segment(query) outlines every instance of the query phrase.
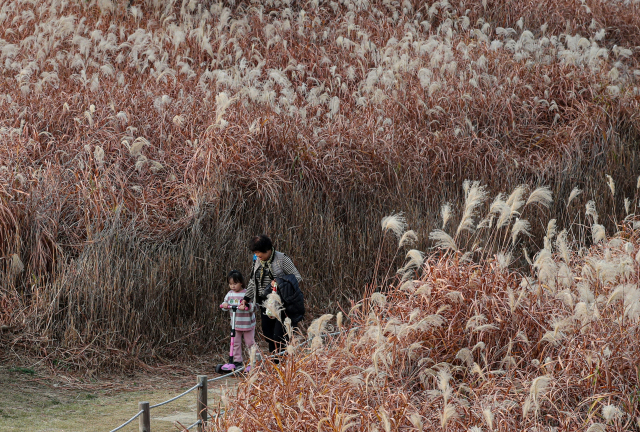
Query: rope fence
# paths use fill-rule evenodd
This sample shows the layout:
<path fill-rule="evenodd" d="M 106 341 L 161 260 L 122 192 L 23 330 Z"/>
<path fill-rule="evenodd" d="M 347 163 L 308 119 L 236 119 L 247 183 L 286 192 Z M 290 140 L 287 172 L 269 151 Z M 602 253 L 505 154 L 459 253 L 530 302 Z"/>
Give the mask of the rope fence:
<path fill-rule="evenodd" d="M 150 406 L 150 409 L 156 408 L 165 405 L 174 401 L 184 396 L 194 390 L 200 386 L 200 384 L 196 384 L 181 394 L 174 397 L 166 401 Z"/>
<path fill-rule="evenodd" d="M 198 407 L 197 414 L 198 420 L 194 423 L 186 428 L 186 431 L 198 426 L 198 431 L 202 432 L 207 421 L 207 399 L 208 383 L 224 379 L 232 376 L 244 371 L 246 367 L 242 366 L 232 372 L 209 379 L 204 374 L 197 377 L 198 383 L 180 394 L 163 402 L 151 405 L 147 402 L 139 402 L 140 411 L 124 423 L 109 432 L 116 432 L 128 425 L 136 419 L 139 419 L 139 432 L 150 432 L 150 409 L 157 408 L 163 406 L 183 397 L 198 388 Z M 322 338 L 343 334 L 347 331 L 345 330 L 335 332 L 322 335 Z M 284 350 L 263 358 L 267 359 L 274 358 L 284 354 L 288 351 Z M 310 343 L 313 339 L 307 339 L 297 347 L 302 347 Z M 216 418 L 225 412 L 221 412 L 214 414 Z M 349 330 L 359 329 L 355 327 Z"/>
<path fill-rule="evenodd" d="M 112 430 L 111 432 L 115 432 L 123 428 L 129 424 L 137 418 L 143 413 L 143 410 L 140 411 L 130 419 L 118 427 Z"/>
<path fill-rule="evenodd" d="M 199 420 L 197 421 L 191 425 L 186 428 L 187 430 L 191 430 L 194 427 L 201 424 L 202 423 L 201 420 Z"/>

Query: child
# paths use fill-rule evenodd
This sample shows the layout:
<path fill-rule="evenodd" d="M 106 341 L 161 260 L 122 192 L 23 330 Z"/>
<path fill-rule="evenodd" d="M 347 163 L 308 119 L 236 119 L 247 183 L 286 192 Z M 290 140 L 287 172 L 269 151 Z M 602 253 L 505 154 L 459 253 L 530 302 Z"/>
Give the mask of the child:
<path fill-rule="evenodd" d="M 234 339 L 234 351 L 233 356 L 234 364 L 238 367 L 242 366 L 243 362 L 242 353 L 242 339 L 244 338 L 246 347 L 249 348 L 254 345 L 255 327 L 256 320 L 254 312 L 254 305 L 250 305 L 248 309 L 240 309 L 240 304 L 246 292 L 246 286 L 242 274 L 237 270 L 232 270 L 227 277 L 230 290 L 226 295 L 223 303 L 219 306 L 225 309 L 231 306 L 239 306 L 236 313 L 236 318 L 235 325 L 236 335 Z"/>

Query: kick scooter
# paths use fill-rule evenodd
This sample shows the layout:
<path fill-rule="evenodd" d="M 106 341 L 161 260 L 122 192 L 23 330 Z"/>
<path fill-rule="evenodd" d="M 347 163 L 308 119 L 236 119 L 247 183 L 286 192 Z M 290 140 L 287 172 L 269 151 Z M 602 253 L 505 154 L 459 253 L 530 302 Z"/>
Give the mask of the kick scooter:
<path fill-rule="evenodd" d="M 236 313 L 238 309 L 238 305 L 231 305 L 226 309 L 231 309 L 231 335 L 229 357 L 228 363 L 224 364 L 220 364 L 216 365 L 215 371 L 220 374 L 231 373 L 237 369 L 242 368 L 242 365 L 238 366 L 234 363 L 233 359 L 234 347 L 234 342 L 236 334 L 235 325 L 236 317 Z M 245 371 L 249 371 L 250 366 L 245 367 Z"/>

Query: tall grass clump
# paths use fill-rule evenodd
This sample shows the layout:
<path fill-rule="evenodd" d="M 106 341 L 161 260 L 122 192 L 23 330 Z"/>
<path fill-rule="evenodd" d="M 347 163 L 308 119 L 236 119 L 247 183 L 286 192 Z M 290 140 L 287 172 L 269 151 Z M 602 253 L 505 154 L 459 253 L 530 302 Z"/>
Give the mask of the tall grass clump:
<path fill-rule="evenodd" d="M 292 256 L 304 275 L 311 312 L 332 310 L 380 282 L 403 255 L 378 229 L 381 216 L 400 211 L 417 231 L 417 248 L 425 248 L 429 234 L 452 252 L 465 250 L 466 258 L 490 255 L 508 242 L 514 251 L 524 247 L 533 252 L 545 245 L 529 243 L 546 229 L 536 221 L 549 211 L 560 224 L 592 225 L 591 217 L 575 210 L 590 202 L 615 211 L 596 223 L 612 234 L 616 221 L 636 212 L 639 126 L 638 4 L 634 2 L 542 2 L 539 7 L 523 0 L 492 2 L 340 1 L 193 2 L 104 0 L 77 2 L 49 0 L 38 2 L 3 2 L 0 9 L 0 301 L 12 308 L 0 318 L 14 333 L 12 344 L 50 360 L 55 352 L 97 357 L 89 363 L 97 367 L 113 353 L 135 353 L 140 358 L 174 354 L 188 346 L 199 353 L 226 331 L 203 306 L 224 295 L 224 272 L 233 266 L 249 271 L 244 239 L 263 231 L 274 236 L 278 248 Z M 518 194 L 495 198 L 492 216 L 482 219 L 473 201 L 486 198 L 471 185 L 462 190 L 464 178 L 474 178 L 489 190 L 517 191 L 518 185 L 549 185 L 530 203 Z M 482 249 L 472 247 L 488 230 L 485 225 L 502 227 Z M 567 201 L 546 202 L 546 193 L 566 197 L 575 186 L 584 192 Z M 598 226 L 591 231 L 579 230 L 584 239 L 605 241 Z M 381 250 L 381 266 L 370 265 L 368 252 Z M 437 218 L 443 201 L 451 203 L 446 220 Z"/>
<path fill-rule="evenodd" d="M 208 431 L 224 431 L 233 426 L 245 430 L 381 431 L 426 430 L 472 431 L 553 430 L 592 431 L 601 430 L 640 431 L 639 375 L 640 289 L 640 227 L 633 217 L 619 224 L 619 231 L 596 242 L 581 242 L 580 227 L 562 225 L 551 219 L 546 225 L 544 245 L 528 265 L 522 254 L 513 251 L 513 240 L 507 237 L 496 252 L 467 254 L 466 247 L 455 251 L 435 237 L 435 248 L 412 273 L 412 277 L 396 278 L 365 300 L 352 303 L 343 332 L 303 347 L 301 338 L 294 340 L 280 365 L 265 361 L 240 384 L 233 411 L 213 419 Z M 521 206 L 523 216 L 535 196 L 552 197 L 538 188 Z M 511 230 L 495 225 L 491 229 L 499 237 Z M 491 234 L 480 244 L 496 244 Z M 499 258 L 511 254 L 514 261 Z"/>

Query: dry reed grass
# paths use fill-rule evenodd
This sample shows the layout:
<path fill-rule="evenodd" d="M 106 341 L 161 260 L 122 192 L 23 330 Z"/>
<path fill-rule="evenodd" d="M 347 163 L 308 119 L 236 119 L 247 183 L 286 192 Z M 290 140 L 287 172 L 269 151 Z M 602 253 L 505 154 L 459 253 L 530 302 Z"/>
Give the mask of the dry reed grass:
<path fill-rule="evenodd" d="M 588 246 L 578 240 L 584 235 L 567 227 L 555 238 L 556 223 L 549 223 L 544 248 L 536 256 L 529 275 L 514 271 L 499 258 L 507 251 L 474 262 L 462 251 L 453 252 L 445 246 L 425 259 L 408 280 L 397 280 L 351 307 L 346 332 L 322 342 L 317 337 L 322 331 L 318 323 L 312 324 L 314 341 L 310 348 L 300 346 L 301 338 L 291 345 L 281 365 L 266 362 L 254 369 L 238 391 L 238 397 L 223 407 L 234 411 L 216 419 L 209 430 L 222 432 L 233 426 L 246 432 L 263 430 L 340 431 L 414 431 L 431 430 L 466 431 L 561 430 L 584 431 L 640 431 L 640 348 L 637 343 L 640 330 L 640 223 L 627 219 L 616 235 Z M 513 247 L 509 239 L 502 246 Z"/>
<path fill-rule="evenodd" d="M 435 224 L 442 198 L 459 203 L 462 180 L 472 176 L 495 190 L 527 183 L 548 183 L 556 196 L 566 196 L 575 185 L 590 193 L 577 196 L 570 206 L 555 201 L 551 210 L 562 222 L 574 217 L 571 211 L 591 198 L 618 211 L 600 224 L 610 231 L 623 214 L 625 197 L 637 203 L 637 170 L 638 110 L 637 3 L 591 2 L 588 8 L 569 1 L 550 2 L 548 17 L 525 1 L 495 4 L 434 2 L 427 10 L 422 3 L 375 1 L 160 2 L 149 0 L 133 2 L 46 0 L 5 2 L 0 8 L 0 228 L 1 300 L 13 309 L 1 322 L 20 329 L 26 337 L 17 342 L 46 358 L 69 355 L 77 365 L 118 365 L 133 353 L 143 357 L 202 349 L 219 331 L 213 311 L 195 307 L 224 292 L 223 272 L 249 260 L 241 251 L 246 237 L 264 231 L 274 234 L 280 248 L 295 257 L 305 276 L 312 311 L 331 310 L 379 277 L 365 253 L 380 249 L 379 220 L 386 211 L 402 210 L 424 240 Z M 390 268 L 394 248 L 383 243 L 382 268 Z M 454 243 L 461 248 L 473 234 L 462 228 Z M 612 197 L 603 173 L 610 173 L 617 187 Z M 546 210 L 537 208 L 528 220 L 539 218 Z M 538 19 L 549 22 L 544 32 Z"/>

